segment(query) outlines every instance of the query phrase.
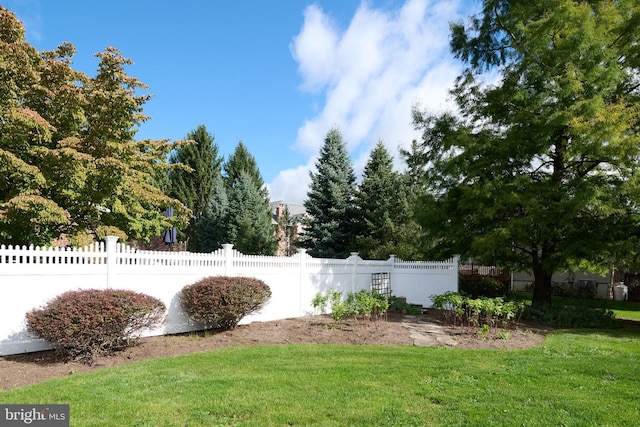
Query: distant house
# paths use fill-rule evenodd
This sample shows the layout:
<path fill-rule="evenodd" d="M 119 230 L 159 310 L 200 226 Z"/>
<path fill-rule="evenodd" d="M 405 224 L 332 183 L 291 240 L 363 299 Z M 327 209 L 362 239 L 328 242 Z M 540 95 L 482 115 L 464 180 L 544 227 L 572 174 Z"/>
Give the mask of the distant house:
<path fill-rule="evenodd" d="M 278 248 L 276 252 L 276 256 L 290 256 L 296 253 L 295 243 L 303 227 L 303 221 L 308 215 L 305 207 L 301 205 L 289 204 L 281 200 L 270 202 L 270 207 L 272 214 L 272 221 L 278 241 Z"/>

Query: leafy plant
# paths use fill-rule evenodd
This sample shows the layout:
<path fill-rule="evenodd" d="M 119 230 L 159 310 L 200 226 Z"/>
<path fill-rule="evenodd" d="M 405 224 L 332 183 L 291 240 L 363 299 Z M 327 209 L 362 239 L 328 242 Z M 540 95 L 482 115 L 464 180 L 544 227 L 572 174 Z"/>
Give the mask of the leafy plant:
<path fill-rule="evenodd" d="M 389 302 L 386 297 L 376 292 L 369 292 L 362 290 L 356 293 L 348 293 L 345 299 L 339 291 L 335 290 L 331 290 L 324 294 L 317 294 L 312 301 L 313 307 L 324 312 L 329 304 L 331 309 L 331 315 L 334 320 L 338 321 L 342 320 L 345 316 L 353 315 L 356 319 L 361 316 L 370 320 L 379 318 L 383 314 L 387 312 L 389 308 Z"/>
<path fill-rule="evenodd" d="M 66 292 L 54 298 L 41 308 L 35 309 L 26 314 L 27 327 L 29 331 L 50 342 L 65 359 L 75 359 L 90 364 L 96 356 L 111 353 L 131 345 L 142 330 L 154 327 L 163 320 L 166 308 L 163 302 L 153 297 L 127 290 L 104 290 L 90 289 Z"/>
<path fill-rule="evenodd" d="M 318 293 L 312 300 L 311 302 L 313 307 L 317 310 L 324 314 L 325 313 L 326 313 L 327 306 L 329 302 L 329 295 L 327 294 Z"/>
<path fill-rule="evenodd" d="M 456 292 L 448 291 L 443 294 L 437 295 L 431 295 L 432 305 L 435 308 L 443 311 L 445 319 L 448 323 L 457 324 L 460 317 L 464 314 L 465 310 L 463 307 L 464 300 L 463 296 Z"/>
<path fill-rule="evenodd" d="M 502 330 L 498 332 L 498 339 L 504 340 L 508 340 L 510 338 L 511 334 L 512 333 Z"/>
<path fill-rule="evenodd" d="M 504 325 L 508 320 L 519 319 L 524 309 L 524 302 L 520 301 L 505 301 L 503 297 L 487 298 L 482 297 L 474 299 L 454 292 L 447 292 L 442 295 L 431 295 L 432 306 L 437 309 L 443 310 L 445 321 L 455 325 L 457 324 L 477 327 L 486 325 L 492 328 L 496 327 L 500 320 Z"/>
<path fill-rule="evenodd" d="M 484 339 L 488 337 L 490 330 L 489 326 L 486 324 L 485 324 L 480 328 L 478 329 L 477 334 L 478 338 Z"/>
<path fill-rule="evenodd" d="M 254 278 L 240 277 L 210 276 L 183 288 L 180 295 L 181 305 L 184 311 L 191 320 L 203 324 L 206 329 L 218 328 L 223 329 L 233 329 L 243 317 L 256 311 L 271 298 L 271 290 L 263 281 Z"/>

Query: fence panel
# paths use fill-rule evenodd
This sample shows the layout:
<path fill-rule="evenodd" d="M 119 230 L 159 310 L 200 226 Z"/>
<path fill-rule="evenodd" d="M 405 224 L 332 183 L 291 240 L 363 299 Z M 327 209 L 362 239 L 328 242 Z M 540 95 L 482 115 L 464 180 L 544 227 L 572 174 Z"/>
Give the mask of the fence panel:
<path fill-rule="evenodd" d="M 404 262 L 393 257 L 385 261 L 362 260 L 355 252 L 347 259 L 314 259 L 302 250 L 290 257 L 275 257 L 244 255 L 228 245 L 212 253 L 164 252 L 138 250 L 118 243 L 116 237 L 107 237 L 105 242 L 79 249 L 64 249 L 0 246 L 0 281 L 5 295 L 0 300 L 0 355 L 5 355 L 44 350 L 50 348 L 47 343 L 32 336 L 26 331 L 25 314 L 65 291 L 91 288 L 98 289 L 112 288 L 135 290 L 161 299 L 167 307 L 167 322 L 145 335 L 158 335 L 198 330 L 200 325 L 189 324 L 181 309 L 179 296 L 181 288 L 205 277 L 218 275 L 254 277 L 264 281 L 272 290 L 272 298 L 260 312 L 246 317 L 241 323 L 273 320 L 310 315 L 314 313 L 311 301 L 317 293 L 334 289 L 345 293 L 371 289 L 371 278 L 373 273 L 389 272 L 392 292 L 395 296 L 405 296 L 409 302 L 430 307 L 429 295 L 457 289 L 457 258 L 442 263 L 424 262 Z"/>

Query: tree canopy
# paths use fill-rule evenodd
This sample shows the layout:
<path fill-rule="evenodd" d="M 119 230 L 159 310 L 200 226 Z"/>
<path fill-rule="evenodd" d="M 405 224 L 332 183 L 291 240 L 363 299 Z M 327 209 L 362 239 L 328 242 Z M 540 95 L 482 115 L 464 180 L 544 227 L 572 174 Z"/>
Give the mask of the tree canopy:
<path fill-rule="evenodd" d="M 592 266 L 608 267 L 635 257 L 638 232 L 638 161 L 640 154 L 639 126 L 640 46 L 639 40 L 640 6 L 637 1 L 588 1 L 520 2 L 504 0 L 484 0 L 481 14 L 471 17 L 468 24 L 452 24 L 452 52 L 468 66 L 458 79 L 452 93 L 459 109 L 459 114 L 432 115 L 422 111 L 414 110 L 414 123 L 423 133 L 421 156 L 430 193 L 421 200 L 422 223 L 435 241 L 435 253 L 450 255 L 458 253 L 533 271 L 535 277 L 533 303 L 540 305 L 551 304 L 551 277 L 554 272 L 585 262 Z"/>
<path fill-rule="evenodd" d="M 73 70 L 71 64 L 75 49 L 71 43 L 64 43 L 54 51 L 39 52 L 26 42 L 24 27 L 11 12 L 0 6 L 0 121 L 2 125 L 0 136 L 0 241 L 17 244 L 48 244 L 63 234 L 80 241 L 91 236 L 101 237 L 107 233 L 144 241 L 171 225 L 179 225 L 186 220 L 188 212 L 178 201 L 168 197 L 151 183 L 158 169 L 166 168 L 166 155 L 174 146 L 166 141 L 133 140 L 139 125 L 149 118 L 142 114 L 144 104 L 151 96 L 137 94 L 147 86 L 125 73 L 125 66 L 132 63 L 111 46 L 97 54 L 99 63 L 95 78 Z M 176 216 L 165 220 L 163 213 L 166 206 L 173 206 Z"/>

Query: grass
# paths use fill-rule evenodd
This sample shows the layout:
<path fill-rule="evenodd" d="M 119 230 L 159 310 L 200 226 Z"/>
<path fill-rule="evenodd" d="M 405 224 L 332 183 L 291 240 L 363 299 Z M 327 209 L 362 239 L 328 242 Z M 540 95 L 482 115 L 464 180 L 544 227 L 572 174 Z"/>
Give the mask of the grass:
<path fill-rule="evenodd" d="M 637 425 L 640 415 L 638 392 L 640 388 L 640 336 L 630 330 L 557 332 L 550 335 L 541 347 L 519 351 L 478 351 L 443 348 L 309 345 L 238 347 L 190 355 L 152 360 L 55 380 L 0 393 L 1 403 L 70 403 L 72 426 L 280 426 L 287 425 L 310 426 L 476 426 L 614 426 Z"/>

